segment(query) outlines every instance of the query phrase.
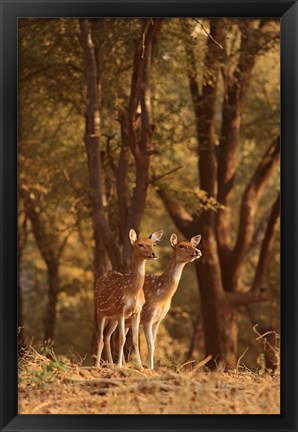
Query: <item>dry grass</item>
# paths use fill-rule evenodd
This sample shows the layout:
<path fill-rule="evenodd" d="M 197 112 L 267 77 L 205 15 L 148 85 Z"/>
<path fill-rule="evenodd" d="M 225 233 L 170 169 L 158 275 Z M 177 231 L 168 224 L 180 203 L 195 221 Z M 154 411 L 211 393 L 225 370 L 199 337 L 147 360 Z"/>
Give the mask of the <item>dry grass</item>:
<path fill-rule="evenodd" d="M 177 368 L 162 367 L 156 371 L 140 370 L 128 367 L 122 369 L 105 367 L 100 369 L 84 367 L 70 361 L 67 357 L 57 358 L 51 349 L 43 353 L 38 353 L 33 347 L 29 347 L 20 361 L 19 370 L 19 414 L 161 414 L 280 414 L 280 379 L 279 374 L 272 375 L 268 374 L 260 375 L 247 370 L 230 373 L 203 371 L 202 364 L 190 369 L 188 365 Z"/>

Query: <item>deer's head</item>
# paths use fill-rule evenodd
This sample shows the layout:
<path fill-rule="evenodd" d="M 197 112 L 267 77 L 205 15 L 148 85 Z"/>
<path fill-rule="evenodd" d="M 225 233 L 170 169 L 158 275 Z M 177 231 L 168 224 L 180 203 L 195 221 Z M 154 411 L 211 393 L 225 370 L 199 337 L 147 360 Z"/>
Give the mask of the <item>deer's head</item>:
<path fill-rule="evenodd" d="M 201 236 L 199 235 L 192 237 L 190 241 L 178 241 L 177 234 L 173 233 L 170 238 L 170 242 L 172 247 L 173 247 L 176 261 L 180 263 L 185 263 L 194 261 L 202 256 L 202 252 L 195 247 L 201 242 Z"/>
<path fill-rule="evenodd" d="M 135 256 L 139 259 L 158 259 L 158 254 L 154 251 L 154 247 L 161 239 L 163 234 L 163 230 L 158 230 L 152 233 L 148 238 L 138 237 L 134 229 L 129 230 L 129 236 L 134 252 Z"/>

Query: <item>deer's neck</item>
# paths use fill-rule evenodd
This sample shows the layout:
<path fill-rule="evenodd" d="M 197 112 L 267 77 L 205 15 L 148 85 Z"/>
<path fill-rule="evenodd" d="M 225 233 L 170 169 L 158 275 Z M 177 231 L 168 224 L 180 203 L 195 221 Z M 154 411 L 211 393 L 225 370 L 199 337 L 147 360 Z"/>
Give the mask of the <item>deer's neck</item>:
<path fill-rule="evenodd" d="M 178 287 L 179 281 L 180 281 L 183 269 L 184 269 L 185 263 L 179 263 L 172 257 L 165 271 L 161 276 L 161 282 L 159 289 L 159 296 L 166 298 L 171 299 Z"/>
<path fill-rule="evenodd" d="M 143 260 L 137 259 L 135 257 L 133 264 L 132 270 L 130 278 L 131 282 L 130 287 L 131 285 L 131 291 L 136 294 L 141 290 L 144 284 L 145 276 L 145 266 L 146 260 L 141 259 Z"/>

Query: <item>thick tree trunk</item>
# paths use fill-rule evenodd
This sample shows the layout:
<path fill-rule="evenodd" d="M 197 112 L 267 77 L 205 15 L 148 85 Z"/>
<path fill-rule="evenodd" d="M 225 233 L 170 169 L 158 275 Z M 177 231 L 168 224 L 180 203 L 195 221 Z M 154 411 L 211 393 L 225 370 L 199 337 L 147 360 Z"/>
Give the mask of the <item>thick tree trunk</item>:
<path fill-rule="evenodd" d="M 218 317 L 220 329 L 220 336 L 221 348 L 219 358 L 220 356 L 220 364 L 223 369 L 226 370 L 234 369 L 237 363 L 238 331 L 237 314 L 237 310 L 232 303 L 230 303 L 229 299 L 226 293 L 222 293 L 221 297 L 217 300 L 218 308 Z"/>
<path fill-rule="evenodd" d="M 205 355 L 213 355 L 207 366 L 213 369 L 219 366 L 228 369 L 232 368 L 236 365 L 237 345 L 237 331 L 236 314 L 233 306 L 230 302 L 223 288 L 221 270 L 217 249 L 214 226 L 215 216 L 213 212 L 209 211 L 202 214 L 199 226 L 199 231 L 204 239 L 201 247 L 202 253 L 202 257 L 196 264 L 196 272 L 199 285 L 205 344 Z"/>
<path fill-rule="evenodd" d="M 218 325 L 217 312 L 217 286 L 215 280 L 210 280 L 209 266 L 207 266 L 201 263 L 196 264 L 196 272 L 198 283 L 200 290 L 200 298 L 202 305 L 201 312 L 204 337 L 205 356 L 210 354 L 214 357 L 207 366 L 211 368 L 215 368 L 214 358 L 221 352 L 220 335 L 220 330 Z M 203 288 L 208 286 L 208 290 Z M 193 346 L 194 342 L 192 342 Z"/>

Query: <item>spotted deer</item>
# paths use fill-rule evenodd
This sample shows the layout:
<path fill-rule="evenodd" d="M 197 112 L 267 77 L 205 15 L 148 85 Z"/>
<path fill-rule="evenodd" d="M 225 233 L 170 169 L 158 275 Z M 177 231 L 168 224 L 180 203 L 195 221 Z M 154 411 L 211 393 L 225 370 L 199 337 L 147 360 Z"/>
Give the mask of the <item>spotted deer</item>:
<path fill-rule="evenodd" d="M 170 243 L 173 249 L 172 255 L 168 265 L 163 274 L 158 276 L 154 275 L 146 275 L 143 289 L 145 297 L 145 302 L 141 314 L 141 322 L 143 326 L 148 348 L 149 358 L 148 369 L 154 369 L 154 358 L 155 342 L 159 326 L 161 322 L 169 311 L 171 304 L 171 300 L 177 289 L 185 264 L 199 258 L 203 255 L 200 250 L 196 248 L 201 239 L 200 235 L 192 237 L 190 241 L 178 241 L 176 234 L 172 234 L 170 238 Z M 117 326 L 110 323 L 107 329 L 107 338 L 105 342 L 107 349 L 109 360 L 112 364 L 112 359 L 109 346 L 109 339 L 111 334 Z M 125 324 L 128 328 L 133 324 L 127 319 Z"/>
<path fill-rule="evenodd" d="M 145 296 L 145 303 L 142 310 L 141 318 L 147 343 L 149 356 L 149 369 L 154 369 L 154 359 L 155 341 L 160 323 L 164 319 L 170 308 L 172 298 L 176 291 L 185 265 L 201 257 L 202 254 L 200 250 L 196 248 L 201 239 L 200 235 L 192 237 L 190 241 L 178 241 L 176 234 L 172 234 L 170 238 L 170 243 L 173 248 L 173 252 L 168 265 L 163 274 L 158 276 L 152 275 L 146 275 L 144 286 L 143 288 Z"/>
<path fill-rule="evenodd" d="M 133 343 L 136 354 L 138 366 L 141 362 L 138 343 L 138 335 L 140 319 L 140 313 L 145 300 L 143 290 L 143 286 L 145 278 L 145 264 L 147 259 L 154 260 L 158 258 L 157 254 L 154 250 L 154 245 L 161 240 L 163 234 L 162 230 L 155 231 L 147 238 L 138 238 L 135 231 L 132 228 L 129 232 L 129 236 L 133 250 L 133 263 L 131 273 L 127 274 L 123 274 L 115 271 L 110 271 L 97 280 L 95 293 L 96 299 L 98 330 L 98 344 L 96 366 L 99 367 L 104 343 L 103 337 L 105 324 L 106 320 L 111 320 L 112 323 L 118 325 L 119 329 L 118 360 L 118 366 L 122 368 L 123 362 L 123 348 L 125 341 L 125 319 L 131 317 L 131 323 L 133 338 Z"/>

